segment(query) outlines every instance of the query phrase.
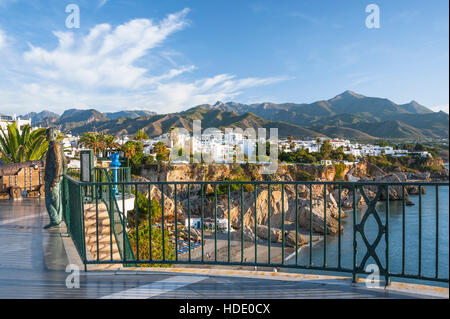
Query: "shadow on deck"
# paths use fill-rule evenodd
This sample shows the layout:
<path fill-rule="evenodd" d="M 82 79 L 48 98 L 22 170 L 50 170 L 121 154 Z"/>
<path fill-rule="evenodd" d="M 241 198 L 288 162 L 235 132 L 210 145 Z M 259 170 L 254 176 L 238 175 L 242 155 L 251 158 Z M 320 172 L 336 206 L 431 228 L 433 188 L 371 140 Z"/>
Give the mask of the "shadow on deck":
<path fill-rule="evenodd" d="M 433 294 L 419 290 L 369 289 L 362 285 L 351 285 L 348 281 L 326 277 L 279 275 L 232 271 L 222 271 L 215 269 L 144 270 L 110 271 L 91 271 L 86 273 L 80 268 L 80 288 L 66 288 L 66 267 L 71 263 L 76 263 L 76 251 L 70 238 L 66 236 L 64 226 L 59 230 L 46 231 L 42 227 L 48 223 L 44 200 L 34 199 L 24 199 L 19 201 L 0 200 L 0 298 L 176 298 L 240 298 L 275 298 L 279 299 L 286 298 L 411 298 L 448 297 L 448 290 L 437 291 Z"/>

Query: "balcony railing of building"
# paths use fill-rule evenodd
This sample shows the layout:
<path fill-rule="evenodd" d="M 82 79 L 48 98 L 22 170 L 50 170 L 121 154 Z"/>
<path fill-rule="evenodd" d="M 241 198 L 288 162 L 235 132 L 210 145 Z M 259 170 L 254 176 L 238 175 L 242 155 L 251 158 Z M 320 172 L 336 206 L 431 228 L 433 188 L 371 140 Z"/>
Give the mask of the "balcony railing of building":
<path fill-rule="evenodd" d="M 358 275 L 369 275 L 374 270 L 366 268 L 370 264 L 375 265 L 380 275 L 388 286 L 392 277 L 448 283 L 448 208 L 439 203 L 442 192 L 448 197 L 449 182 L 366 182 L 270 181 L 241 182 L 233 181 L 131 182 L 126 172 L 117 182 L 113 182 L 109 170 L 98 169 L 95 182 L 83 182 L 67 175 L 64 180 L 64 216 L 71 236 L 85 265 L 95 264 L 148 266 L 157 265 L 210 265 L 272 267 L 344 273 L 352 276 L 356 282 Z M 407 189 L 418 188 L 415 213 L 409 212 Z M 331 223 L 329 200 L 331 190 L 337 194 L 337 210 Z M 354 200 L 346 212 L 342 207 L 342 195 L 344 191 Z M 424 188 L 434 191 L 432 206 L 429 200 L 423 201 Z M 396 201 L 396 216 L 391 216 L 392 196 L 394 192 L 401 198 Z M 135 208 L 127 212 L 126 196 L 133 196 Z M 100 213 L 106 207 L 110 223 L 104 224 Z M 358 211 L 358 195 L 364 201 L 363 212 Z M 344 234 L 351 237 L 351 245 L 344 246 Z M 100 250 L 107 245 L 110 253 L 102 257 Z M 370 218 L 373 222 L 371 235 L 366 231 Z M 395 269 L 391 269 L 392 259 L 399 259 Z M 414 224 L 407 223 L 410 214 L 414 214 Z M 306 252 L 298 249 L 308 241 Z M 321 238 L 323 244 L 316 248 L 317 238 Z M 105 225 L 109 230 L 107 239 L 104 235 Z M 324 212 L 317 215 L 317 206 Z M 274 232 L 274 224 L 281 232 Z M 120 254 L 113 254 L 116 246 Z M 275 191 L 281 198 L 274 198 Z M 86 223 L 88 216 L 91 229 Z M 343 220 L 348 213 L 349 220 Z"/>

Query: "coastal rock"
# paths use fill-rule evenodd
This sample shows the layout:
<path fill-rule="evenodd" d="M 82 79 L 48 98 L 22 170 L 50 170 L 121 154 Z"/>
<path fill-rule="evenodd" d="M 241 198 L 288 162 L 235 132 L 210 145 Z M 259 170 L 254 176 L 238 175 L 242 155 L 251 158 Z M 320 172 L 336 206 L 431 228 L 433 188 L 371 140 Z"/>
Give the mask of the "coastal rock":
<path fill-rule="evenodd" d="M 183 228 L 185 229 L 181 229 L 178 231 L 178 235 L 182 240 L 189 241 L 189 237 L 191 242 L 201 242 L 201 231 L 192 227 L 190 229 L 190 237 L 189 234 L 189 229 L 186 227 Z M 181 227 L 178 228 L 184 227 L 180 225 Z"/>
<path fill-rule="evenodd" d="M 299 232 L 296 243 L 296 232 L 294 231 L 286 231 L 285 234 L 285 245 L 289 247 L 299 247 L 304 245 L 308 243 L 307 242 Z"/>
<path fill-rule="evenodd" d="M 365 162 L 366 166 L 366 169 L 365 174 L 362 174 L 361 178 L 366 178 L 367 176 L 371 176 L 375 178 L 383 177 L 383 176 L 387 174 L 381 169 L 377 166 L 371 163 L 367 162 Z"/>
<path fill-rule="evenodd" d="M 414 195 L 418 195 L 419 193 L 419 186 L 413 185 L 411 186 L 406 186 L 405 189 L 407 190 L 408 194 Z M 426 187 L 424 186 L 421 187 L 421 192 L 423 195 L 426 194 Z"/>
<path fill-rule="evenodd" d="M 174 197 L 170 193 L 170 189 L 164 189 L 164 216 L 169 218 L 174 217 L 175 213 L 175 204 Z M 161 198 L 161 191 L 159 186 L 151 185 L 150 188 L 150 196 L 151 200 L 156 200 L 160 204 L 162 203 Z M 145 194 L 145 196 L 148 200 L 149 193 L 149 189 L 148 185 L 137 185 L 138 192 Z M 132 182 L 138 182 L 136 183 L 144 182 L 148 182 L 150 181 L 146 178 L 138 176 L 132 178 Z M 177 207 L 177 212 L 179 217 L 182 217 L 183 213 L 183 208 L 182 204 L 178 200 Z M 134 187 L 132 185 L 132 191 L 134 191 Z"/>
<path fill-rule="evenodd" d="M 244 241 L 247 241 L 254 242 L 255 238 L 255 234 L 254 233 L 249 227 L 245 226 L 244 227 L 244 231 L 243 233 L 244 237 Z M 232 239 L 235 240 L 241 240 L 241 231 L 234 231 L 236 232 L 232 232 Z"/>
<path fill-rule="evenodd" d="M 173 199 L 169 196 L 166 194 L 164 194 L 164 217 L 166 218 L 170 218 L 175 216 L 175 203 Z M 151 200 L 156 200 L 161 206 L 162 200 L 161 196 L 162 198 L 161 190 L 157 187 L 153 185 L 151 186 L 150 187 L 150 196 Z M 177 215 L 182 218 L 183 211 L 182 206 L 180 202 L 178 202 L 177 207 Z M 148 198 L 148 190 L 146 195 L 146 198 Z"/>
<path fill-rule="evenodd" d="M 432 175 L 428 172 L 409 172 L 407 175 L 408 180 L 420 180 L 429 181 L 431 176 Z"/>
<path fill-rule="evenodd" d="M 441 180 L 448 181 L 449 179 L 449 170 L 445 168 L 443 168 L 439 171 L 433 171 L 431 174 L 431 179 L 436 180 Z"/>
<path fill-rule="evenodd" d="M 287 247 L 296 247 L 296 232 L 291 230 L 292 231 L 285 231 L 284 241 Z M 272 243 L 282 243 L 283 238 L 282 234 L 282 230 L 277 228 L 270 228 L 270 239 Z M 267 226 L 263 225 L 258 225 L 257 229 L 258 233 L 258 237 L 267 240 L 269 231 Z M 299 247 L 303 245 L 307 244 L 307 242 L 299 232 L 298 237 L 297 246 Z"/>
<path fill-rule="evenodd" d="M 330 190 L 327 194 L 327 217 L 329 214 L 332 218 L 337 219 L 339 218 L 339 209 L 338 204 L 332 192 Z M 290 222 L 295 223 L 296 219 L 295 198 L 295 193 L 293 196 L 289 196 L 289 208 L 286 212 L 285 217 L 285 223 Z M 316 191 L 316 195 L 314 198 L 314 191 L 313 194 L 313 199 L 312 201 L 313 209 L 320 210 L 323 212 L 324 208 L 323 203 L 323 186 L 320 192 Z M 298 198 L 298 208 L 299 216 L 298 215 L 299 224 L 301 219 L 300 210 L 304 207 L 309 206 L 310 204 L 309 196 L 306 198 Z M 341 209 L 340 215 L 342 219 L 343 218 L 347 217 L 347 214 Z"/>
<path fill-rule="evenodd" d="M 312 217 L 313 231 L 324 234 L 324 209 L 323 202 L 313 201 Z M 300 226 L 308 230 L 310 229 L 310 217 L 311 213 L 309 205 L 309 200 L 308 204 L 300 207 L 299 214 L 299 226 Z M 338 221 L 333 216 L 331 210 L 327 210 L 326 219 L 327 233 L 335 234 L 339 232 Z M 343 226 L 341 224 L 341 231 L 343 230 Z"/>
<path fill-rule="evenodd" d="M 382 176 L 376 177 L 373 182 L 384 182 L 391 183 L 406 182 L 408 177 L 403 173 L 392 173 Z M 389 200 L 403 200 L 402 190 L 402 186 L 389 186 Z M 367 188 L 375 193 L 378 191 L 379 186 L 374 185 L 374 186 L 368 185 Z M 385 188 L 383 187 L 382 194 L 381 192 L 380 200 L 386 200 L 387 197 Z M 405 188 L 405 196 L 408 200 L 408 193 Z"/>
<path fill-rule="evenodd" d="M 281 242 L 282 238 L 282 231 L 279 229 L 271 227 L 270 230 L 270 241 L 274 243 L 279 242 Z M 262 238 L 267 240 L 269 236 L 269 230 L 268 226 L 264 225 L 257 225 L 257 233 L 258 237 Z"/>
<path fill-rule="evenodd" d="M 341 191 L 341 205 L 343 201 L 349 198 L 349 190 L 346 188 L 342 188 Z M 332 195 L 334 200 L 337 202 L 339 201 L 339 191 L 338 189 L 334 189 L 331 191 L 331 195 Z"/>
<path fill-rule="evenodd" d="M 269 215 L 268 190 L 262 189 L 258 195 L 256 201 L 256 208 L 252 192 L 247 194 L 246 200 L 244 200 L 244 225 L 253 229 L 255 222 L 254 214 L 256 209 L 256 223 L 259 225 L 268 225 Z M 289 209 L 289 204 L 288 197 L 285 192 L 284 199 L 282 199 L 282 192 L 274 189 L 271 193 L 270 202 L 270 222 L 272 227 L 276 228 L 280 228 L 282 224 L 282 214 L 283 206 L 284 204 L 285 219 L 286 221 L 286 215 Z M 233 227 L 240 228 L 240 209 L 230 211 L 230 215 Z M 224 215 L 226 219 L 228 215 L 227 210 Z"/>
<path fill-rule="evenodd" d="M 271 209 L 270 215 L 272 227 L 280 228 L 282 224 L 282 216 L 283 204 L 284 206 L 284 212 L 288 211 L 289 207 L 288 198 L 285 193 L 285 195 L 283 199 L 281 191 L 271 191 L 270 205 Z M 268 198 L 268 190 L 263 190 L 258 196 L 256 204 L 257 218 L 257 224 L 264 225 L 268 224 L 269 211 Z"/>
<path fill-rule="evenodd" d="M 346 196 L 342 198 L 341 203 L 343 208 L 349 208 L 347 209 L 353 208 L 353 201 L 354 203 L 353 196 L 353 191 L 352 191 L 347 192 Z M 357 207 L 359 207 L 366 204 L 366 203 L 363 197 L 358 190 L 357 192 L 356 190 L 356 199 Z M 366 189 L 366 194 L 368 194 L 369 199 L 372 198 L 373 191 L 372 193 L 371 191 Z"/>

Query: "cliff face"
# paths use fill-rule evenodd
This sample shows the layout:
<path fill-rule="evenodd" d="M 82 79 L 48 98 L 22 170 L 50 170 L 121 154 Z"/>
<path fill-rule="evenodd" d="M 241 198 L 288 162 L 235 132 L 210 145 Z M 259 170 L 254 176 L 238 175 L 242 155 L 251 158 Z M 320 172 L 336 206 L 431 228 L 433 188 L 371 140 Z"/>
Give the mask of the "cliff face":
<path fill-rule="evenodd" d="M 261 175 L 257 165 L 247 164 L 240 165 L 236 164 L 227 165 L 221 164 L 184 164 L 180 165 L 149 165 L 142 168 L 140 176 L 154 182 L 159 181 L 221 181 L 229 179 L 233 180 L 244 177 L 252 181 L 265 181 L 269 180 L 280 181 L 298 181 L 305 180 L 305 176 L 311 179 L 323 181 L 334 181 L 336 177 L 336 170 L 334 166 L 327 166 L 303 164 L 291 164 L 279 165 L 277 172 L 271 175 Z M 353 166 L 345 166 L 341 176 L 345 176 L 354 167 L 360 166 L 360 164 Z M 365 172 L 364 167 L 358 170 Z"/>
<path fill-rule="evenodd" d="M 310 190 L 309 185 L 279 184 L 273 183 L 270 187 L 270 196 L 267 184 L 254 185 L 244 185 L 242 194 L 241 187 L 230 187 L 230 196 L 227 195 L 227 184 L 208 185 L 190 184 L 166 185 L 162 194 L 157 184 L 140 188 L 138 190 L 160 202 L 164 196 L 165 216 L 169 219 L 177 215 L 180 220 L 187 218 L 186 211 L 190 211 L 192 217 L 199 216 L 204 212 L 204 217 L 213 218 L 215 212 L 218 218 L 230 219 L 232 229 L 242 229 L 246 240 L 255 236 L 265 239 L 269 230 L 272 234 L 270 239 L 277 241 L 281 238 L 281 228 L 285 225 L 285 237 L 291 237 L 290 245 L 295 246 L 295 222 L 302 229 L 308 230 L 312 224 L 313 232 L 335 234 L 343 230 L 338 225 L 339 211 L 342 218 L 347 216 L 345 210 L 353 208 L 354 203 L 359 206 L 368 204 L 358 188 L 354 193 L 346 187 L 342 187 L 340 201 L 338 185 L 312 185 Z M 246 164 L 242 165 L 236 164 L 226 165 L 220 164 L 152 165 L 143 167 L 139 178 L 134 181 L 168 182 L 185 181 L 197 182 L 202 181 L 224 181 L 228 180 L 265 181 L 302 181 L 309 180 L 332 181 L 339 179 L 384 182 L 404 182 L 409 179 L 422 180 L 431 180 L 431 173 L 423 173 L 385 172 L 375 165 L 363 162 L 353 165 L 326 166 L 302 164 L 280 165 L 274 175 L 261 175 L 258 165 Z M 398 186 L 390 186 L 389 200 L 403 200 L 403 189 Z M 366 185 L 363 193 L 370 199 L 374 199 L 379 187 L 372 185 Z M 409 200 L 409 194 L 417 194 L 419 189 L 409 186 L 405 189 L 405 197 L 407 205 L 414 205 Z M 298 241 L 302 244 L 309 240 L 300 236 Z M 381 200 L 386 199 L 386 194 L 382 189 Z M 215 190 L 219 192 L 215 201 Z M 324 215 L 325 208 L 326 204 L 326 219 Z M 339 203 L 343 209 L 339 210 Z M 175 186 L 177 194 L 175 199 Z"/>
<path fill-rule="evenodd" d="M 363 161 L 353 165 L 343 165 L 343 164 L 327 166 L 306 164 L 280 164 L 275 174 L 267 175 L 260 174 L 260 166 L 253 164 L 193 164 L 171 165 L 152 165 L 144 166 L 141 170 L 141 176 L 153 182 L 162 181 L 213 181 L 236 180 L 263 181 L 305 181 L 309 180 L 326 181 L 332 181 L 341 180 L 350 181 L 365 180 L 388 181 L 391 174 L 406 174 L 406 180 L 448 180 L 449 176 L 449 171 L 443 167 L 443 164 L 442 159 L 438 159 L 430 159 L 425 163 L 431 167 L 442 167 L 440 170 L 433 170 L 421 172 L 403 171 L 399 166 L 391 167 L 389 171 L 385 171 L 373 164 Z"/>

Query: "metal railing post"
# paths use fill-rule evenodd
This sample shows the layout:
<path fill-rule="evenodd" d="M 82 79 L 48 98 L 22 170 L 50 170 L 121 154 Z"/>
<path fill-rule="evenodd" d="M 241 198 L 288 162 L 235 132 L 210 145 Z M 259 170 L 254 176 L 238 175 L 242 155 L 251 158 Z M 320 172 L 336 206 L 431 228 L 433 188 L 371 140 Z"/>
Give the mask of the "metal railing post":
<path fill-rule="evenodd" d="M 390 199 L 389 192 L 389 185 L 386 185 L 386 210 L 385 231 L 385 236 L 386 252 L 385 250 L 386 267 L 385 282 L 386 286 L 390 285 L 390 273 L 389 252 L 389 221 L 390 207 L 389 203 Z"/>
<path fill-rule="evenodd" d="M 352 189 L 353 193 L 353 262 L 352 283 L 356 283 L 358 278 L 357 273 L 357 267 L 358 269 L 357 262 L 357 240 L 356 236 L 357 228 L 357 207 L 356 192 L 356 188 L 354 184 Z"/>
<path fill-rule="evenodd" d="M 85 271 L 87 271 L 87 252 L 85 240 L 86 240 L 85 232 L 84 215 L 84 202 L 83 189 L 81 185 L 81 183 L 78 187 L 79 189 L 80 199 L 79 197 L 80 203 L 80 210 L 79 215 L 81 227 L 81 237 L 83 256 L 82 260 L 83 260 Z"/>

